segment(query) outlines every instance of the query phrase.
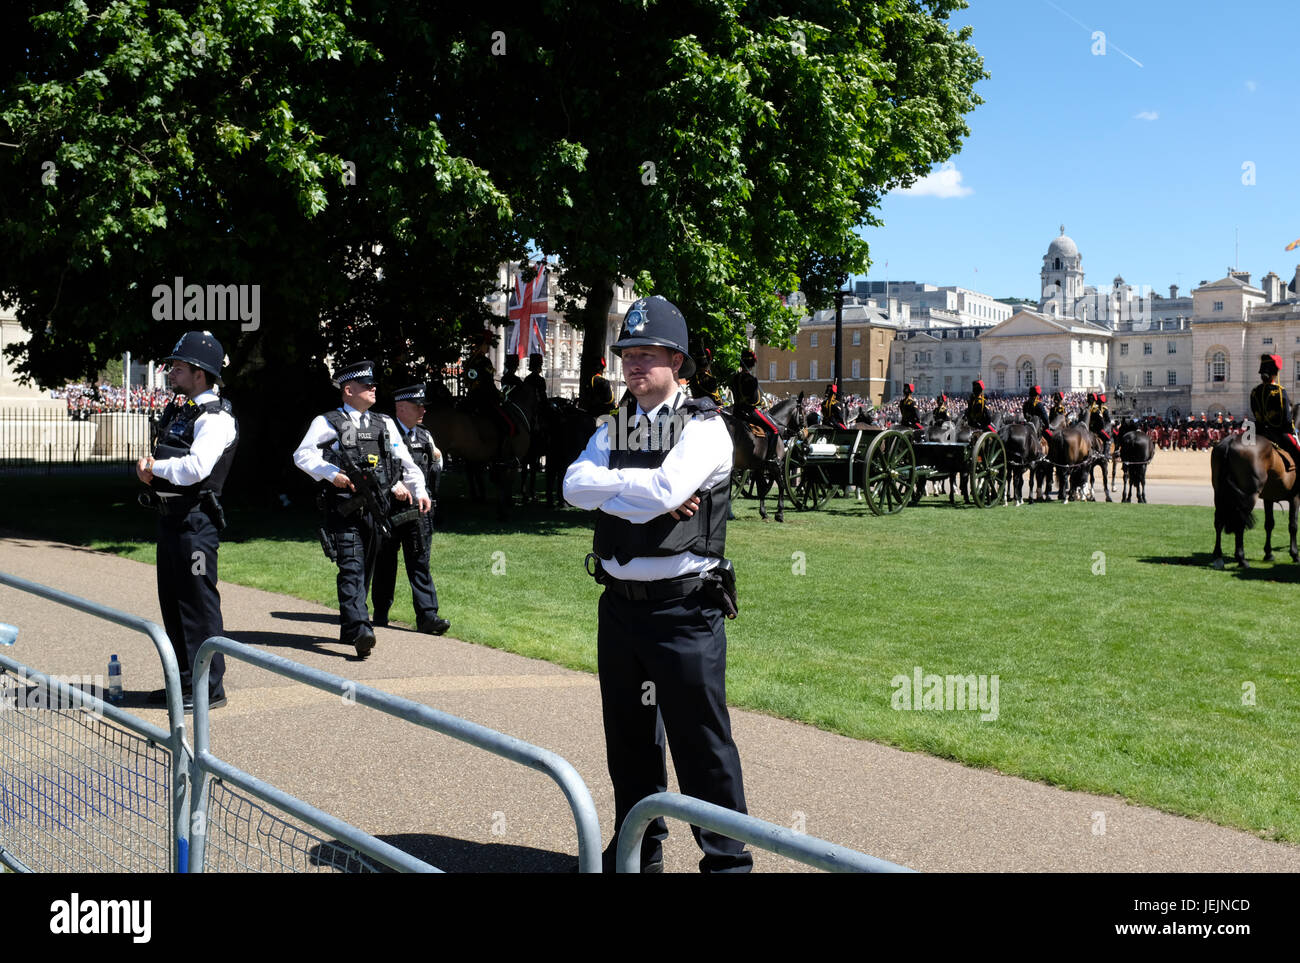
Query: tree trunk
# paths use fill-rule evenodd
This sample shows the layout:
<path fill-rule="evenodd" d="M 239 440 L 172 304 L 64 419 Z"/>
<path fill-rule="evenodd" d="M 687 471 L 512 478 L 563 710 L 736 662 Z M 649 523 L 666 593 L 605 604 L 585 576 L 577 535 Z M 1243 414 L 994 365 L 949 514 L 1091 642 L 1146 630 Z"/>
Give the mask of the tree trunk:
<path fill-rule="evenodd" d="M 586 289 L 585 305 L 580 314 L 581 325 L 584 335 L 580 369 L 579 402 L 584 406 L 588 403 L 592 378 L 601 372 L 600 361 L 605 355 L 609 311 L 613 301 L 615 280 L 612 276 L 598 278 L 588 285 L 584 282 Z"/>

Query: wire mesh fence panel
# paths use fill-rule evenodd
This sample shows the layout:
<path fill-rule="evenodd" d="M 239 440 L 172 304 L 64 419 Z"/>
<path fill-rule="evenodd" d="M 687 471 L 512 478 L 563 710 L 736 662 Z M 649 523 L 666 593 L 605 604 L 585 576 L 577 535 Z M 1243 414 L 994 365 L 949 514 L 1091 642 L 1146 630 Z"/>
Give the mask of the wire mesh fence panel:
<path fill-rule="evenodd" d="M 376 873 L 392 871 L 345 844 L 320 837 L 312 829 L 288 814 L 239 793 L 218 779 L 213 779 L 205 828 L 207 835 L 204 863 L 204 872 L 347 873 Z"/>
<path fill-rule="evenodd" d="M 0 671 L 0 845 L 36 872 L 170 872 L 173 841 L 171 802 L 171 755 L 167 748 L 81 708 L 50 708 L 54 701 L 21 680 Z"/>

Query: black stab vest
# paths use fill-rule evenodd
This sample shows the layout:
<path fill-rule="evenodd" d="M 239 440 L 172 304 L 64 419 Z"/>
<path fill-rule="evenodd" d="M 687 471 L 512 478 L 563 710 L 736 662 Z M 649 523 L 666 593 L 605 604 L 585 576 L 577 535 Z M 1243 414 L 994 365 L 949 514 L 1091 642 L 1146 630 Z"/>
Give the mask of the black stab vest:
<path fill-rule="evenodd" d="M 346 446 L 347 452 L 356 463 L 373 465 L 380 490 L 388 490 L 396 482 L 391 449 L 384 426 L 382 415 L 370 414 L 371 427 L 363 430 L 354 426 L 348 416 L 340 410 L 325 413 L 326 420 L 339 436 L 339 448 L 345 449 L 344 439 L 354 439 L 353 444 Z M 323 450 L 322 457 L 328 462 L 341 466 L 341 459 L 336 452 L 328 448 Z"/>
<path fill-rule="evenodd" d="M 691 518 L 675 519 L 669 514 L 663 514 L 642 525 L 598 510 L 593 543 L 593 552 L 602 559 L 615 559 L 623 566 L 636 557 L 665 557 L 687 552 L 702 556 L 724 558 L 726 526 L 730 499 L 730 477 L 711 489 L 699 492 L 700 506 Z M 609 468 L 661 468 L 669 450 L 680 440 L 681 432 L 667 432 L 657 450 L 638 451 L 610 445 Z M 688 414 L 691 419 L 717 418 L 719 411 L 711 398 L 699 398 L 686 401 L 675 411 Z M 635 423 L 636 402 L 630 397 L 627 420 L 630 429 Z M 615 439 L 618 418 L 609 425 L 611 442 Z"/>
<path fill-rule="evenodd" d="M 433 455 L 434 443 L 431 434 L 421 424 L 413 427 L 413 437 L 407 437 L 406 444 L 412 459 L 423 475 L 427 487 L 431 492 L 432 482 L 431 476 L 434 459 Z"/>
<path fill-rule="evenodd" d="M 233 409 L 228 399 L 220 398 L 199 405 L 189 398 L 182 406 L 170 401 L 163 413 L 153 447 L 153 455 L 156 460 L 184 457 L 190 453 L 194 438 L 196 422 L 201 415 L 224 411 L 233 417 Z M 201 492 L 210 491 L 219 496 L 231 467 L 238 442 L 238 425 L 237 420 L 235 438 L 221 455 L 208 477 L 190 486 L 178 486 L 155 475 L 151 487 L 158 492 L 198 496 Z"/>

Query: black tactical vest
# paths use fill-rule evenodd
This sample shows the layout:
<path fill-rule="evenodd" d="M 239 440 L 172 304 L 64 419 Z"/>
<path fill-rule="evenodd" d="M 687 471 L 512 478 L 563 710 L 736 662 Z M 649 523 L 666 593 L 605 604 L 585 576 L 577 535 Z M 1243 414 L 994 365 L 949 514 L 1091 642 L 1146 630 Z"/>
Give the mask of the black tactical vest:
<path fill-rule="evenodd" d="M 233 417 L 233 409 L 228 399 L 220 398 L 198 405 L 191 399 L 180 405 L 173 401 L 164 410 L 154 442 L 153 455 L 156 460 L 184 457 L 189 454 L 194 438 L 196 422 L 201 415 L 224 411 Z M 198 496 L 201 492 L 210 491 L 219 496 L 232 464 L 238 441 L 238 426 L 236 421 L 236 437 L 221 455 L 209 476 L 191 486 L 177 486 L 155 475 L 151 487 L 158 492 Z"/>
<path fill-rule="evenodd" d="M 641 525 L 598 510 L 593 543 L 593 552 L 602 559 L 614 558 L 623 566 L 636 557 L 663 557 L 687 552 L 706 557 L 723 558 L 725 550 L 726 519 L 729 513 L 730 478 L 726 478 L 715 487 L 698 493 L 701 505 L 691 518 L 675 519 L 669 514 L 663 514 Z M 657 449 L 638 451 L 610 445 L 609 468 L 660 468 L 671 449 L 680 438 L 681 432 L 670 431 L 663 434 Z M 694 419 L 716 418 L 719 410 L 710 398 L 688 400 L 676 410 Z M 635 424 L 636 403 L 634 398 L 629 398 L 628 425 Z M 609 426 L 612 442 L 617 420 Z"/>
<path fill-rule="evenodd" d="M 386 433 L 382 416 L 373 413 L 369 414 L 370 428 L 364 429 L 356 427 L 345 413 L 336 409 L 325 414 L 326 420 L 339 436 L 339 448 L 346 450 L 356 464 L 373 466 L 380 490 L 388 490 L 397 480 L 393 462 L 391 444 Z M 322 457 L 329 463 L 342 466 L 342 461 L 337 452 L 327 448 L 323 450 Z"/>
<path fill-rule="evenodd" d="M 418 425 L 413 428 L 412 433 L 407 437 L 406 444 L 412 459 L 423 475 L 426 484 L 426 488 L 432 491 L 432 474 L 434 442 L 432 436 L 423 426 Z"/>

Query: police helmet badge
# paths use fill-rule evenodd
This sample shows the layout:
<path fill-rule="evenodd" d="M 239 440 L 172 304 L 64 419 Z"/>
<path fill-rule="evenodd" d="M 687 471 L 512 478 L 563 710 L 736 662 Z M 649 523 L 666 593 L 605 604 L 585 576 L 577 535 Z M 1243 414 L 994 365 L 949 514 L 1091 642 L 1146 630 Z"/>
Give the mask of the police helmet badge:
<path fill-rule="evenodd" d="M 646 305 L 645 300 L 636 302 L 629 312 L 626 320 L 628 335 L 638 337 L 648 322 L 648 317 L 644 309 Z"/>

